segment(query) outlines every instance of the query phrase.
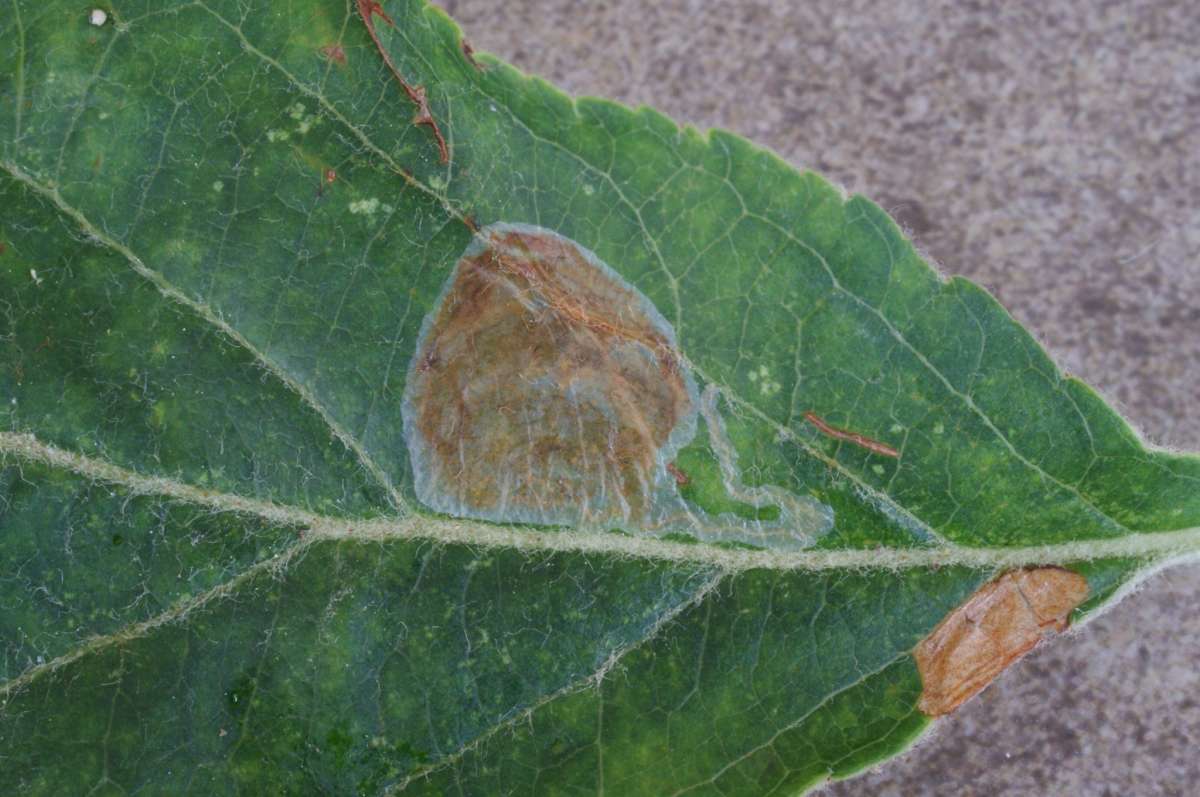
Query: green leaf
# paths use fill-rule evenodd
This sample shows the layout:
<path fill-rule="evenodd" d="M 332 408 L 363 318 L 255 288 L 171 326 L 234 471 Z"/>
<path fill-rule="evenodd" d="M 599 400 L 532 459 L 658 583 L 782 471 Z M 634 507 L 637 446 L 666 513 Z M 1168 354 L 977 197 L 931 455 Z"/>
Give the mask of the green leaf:
<path fill-rule="evenodd" d="M 915 648 L 979 589 L 1010 568 L 1060 564 L 1088 581 L 1079 621 L 1154 569 L 1200 548 L 1200 458 L 1150 449 L 1089 387 L 1065 375 L 992 298 L 968 281 L 939 278 L 880 209 L 729 134 L 681 128 L 653 111 L 566 96 L 488 56 L 468 53 L 453 22 L 423 2 L 116 2 L 101 24 L 72 4 L 16 0 L 0 12 L 0 37 L 13 44 L 0 84 L 0 738 L 2 791 L 33 794 L 114 793 L 771 793 L 844 777 L 905 748 L 928 726 Z"/>

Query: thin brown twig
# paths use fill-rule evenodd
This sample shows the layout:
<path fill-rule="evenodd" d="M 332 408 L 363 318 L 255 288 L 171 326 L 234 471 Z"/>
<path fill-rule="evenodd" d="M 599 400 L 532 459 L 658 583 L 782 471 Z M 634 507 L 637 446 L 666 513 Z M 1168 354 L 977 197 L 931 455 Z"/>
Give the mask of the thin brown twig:
<path fill-rule="evenodd" d="M 895 458 L 900 456 L 899 451 L 881 442 L 872 439 L 856 432 L 832 426 L 811 411 L 806 411 L 802 416 L 823 433 L 833 438 L 850 442 L 879 454 Z"/>
<path fill-rule="evenodd" d="M 449 163 L 449 148 L 429 108 L 424 86 L 413 85 L 406 81 L 389 55 L 376 31 L 373 17 L 378 16 L 391 27 L 395 28 L 395 23 L 383 9 L 378 0 L 357 0 L 357 8 L 376 47 L 385 63 L 402 87 L 408 97 L 417 107 L 417 111 L 413 118 L 413 124 L 428 126 L 432 131 L 439 149 L 440 162 L 444 164 Z"/>

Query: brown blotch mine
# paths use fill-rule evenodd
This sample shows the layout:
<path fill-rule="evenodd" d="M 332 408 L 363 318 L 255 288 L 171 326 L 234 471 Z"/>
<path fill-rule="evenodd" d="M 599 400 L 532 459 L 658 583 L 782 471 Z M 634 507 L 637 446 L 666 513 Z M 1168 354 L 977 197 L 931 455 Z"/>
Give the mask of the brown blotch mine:
<path fill-rule="evenodd" d="M 526 225 L 494 224 L 482 229 L 457 265 L 433 311 L 427 316 L 408 374 L 402 410 L 418 499 L 439 512 L 494 521 L 582 525 L 635 529 L 651 527 L 676 490 L 667 464 L 695 433 L 698 399 L 694 380 L 679 358 L 673 330 L 645 296 L 584 248 L 552 231 Z"/>
<path fill-rule="evenodd" d="M 941 716 L 949 713 L 983 689 L 1005 669 L 1036 646 L 1043 638 L 1067 628 L 1070 614 L 1088 595 L 1088 586 L 1084 576 L 1059 567 L 1038 567 L 1009 571 L 978 589 L 969 599 L 950 614 L 916 647 L 914 656 L 924 685 L 918 706 L 927 716 Z"/>

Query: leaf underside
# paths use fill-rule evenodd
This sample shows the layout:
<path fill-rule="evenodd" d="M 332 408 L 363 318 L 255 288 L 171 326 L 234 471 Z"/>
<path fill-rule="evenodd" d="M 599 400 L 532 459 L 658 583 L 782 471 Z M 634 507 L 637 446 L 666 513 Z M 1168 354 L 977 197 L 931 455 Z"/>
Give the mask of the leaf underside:
<path fill-rule="evenodd" d="M 469 53 L 452 21 L 423 2 L 114 2 L 101 26 L 70 3 L 17 1 L 0 11 L 0 39 L 12 44 L 0 83 L 0 784 L 4 793 L 479 793 L 784 794 L 855 772 L 908 746 L 926 726 L 913 647 L 998 570 L 1014 564 L 1061 563 L 1089 580 L 1079 619 L 1164 558 L 1189 553 L 1200 535 L 1200 458 L 1151 450 L 1089 387 L 1063 373 L 991 297 L 967 281 L 937 276 L 882 210 L 729 134 L 681 128 L 653 111 L 567 96 L 489 56 Z M 434 513 L 404 419 L 406 388 L 437 359 L 416 356 L 460 260 L 495 229 L 540 229 L 579 248 L 585 273 L 655 318 L 622 366 L 679 380 L 667 417 L 688 435 L 647 427 L 621 462 L 641 462 L 621 497 L 643 489 L 641 517 L 615 499 L 574 524 L 509 514 L 513 499 L 500 488 Z M 579 297 L 523 274 L 527 310 L 590 317 L 577 349 L 601 360 L 612 347 L 585 344 L 631 320 L 596 322 Z M 589 392 L 636 417 L 648 395 L 602 375 Z M 509 474 L 482 444 L 464 453 L 478 474 Z M 533 349 L 533 334 L 492 338 L 498 357 Z M 541 399 L 493 367 L 490 378 L 537 410 Z M 546 374 L 586 359 L 546 356 Z M 439 489 L 466 497 L 466 485 L 442 474 Z"/>

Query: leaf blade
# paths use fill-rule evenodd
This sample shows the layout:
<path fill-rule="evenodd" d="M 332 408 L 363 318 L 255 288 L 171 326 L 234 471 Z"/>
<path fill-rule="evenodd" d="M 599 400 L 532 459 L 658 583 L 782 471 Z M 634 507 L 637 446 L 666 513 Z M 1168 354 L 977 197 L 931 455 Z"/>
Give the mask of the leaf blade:
<path fill-rule="evenodd" d="M 348 475 L 355 458 L 334 454 L 330 464 L 311 459 L 330 471 L 314 498 L 297 487 L 308 464 L 296 463 L 259 483 L 247 475 L 221 484 L 236 499 L 244 493 L 289 505 L 300 495 L 298 511 L 322 510 L 334 517 L 311 517 L 312 552 L 323 568 L 298 561 L 281 572 L 290 592 L 260 580 L 253 563 L 233 566 L 249 591 L 241 600 L 253 604 L 260 596 L 285 595 L 281 602 L 243 618 L 236 615 L 237 596 L 202 605 L 194 620 L 189 609 L 184 622 L 153 625 L 149 636 L 78 656 L 23 683 L 3 712 L 10 738 L 37 737 L 44 743 L 99 736 L 95 719 L 105 713 L 100 698 L 76 715 L 67 705 L 69 676 L 96 683 L 96 694 L 116 702 L 122 690 L 103 684 L 116 671 L 118 683 L 138 696 L 126 704 L 114 750 L 119 763 L 111 770 L 129 783 L 166 783 L 167 776 L 139 759 L 137 701 L 172 733 L 178 733 L 161 703 L 163 695 L 195 698 L 200 691 L 212 703 L 195 729 L 197 741 L 162 754 L 213 767 L 218 788 L 293 784 L 298 787 L 363 786 L 379 789 L 419 774 L 433 745 L 375 748 L 370 723 L 357 724 L 359 684 L 379 679 L 380 665 L 356 662 L 355 677 L 341 681 L 337 666 L 347 654 L 336 640 L 355 639 L 350 655 L 398 640 L 392 628 L 375 628 L 362 639 L 346 629 L 351 621 L 334 605 L 334 643 L 295 633 L 326 658 L 303 671 L 312 681 L 331 685 L 331 693 L 296 697 L 274 672 L 286 672 L 305 652 L 297 643 L 285 655 L 270 650 L 280 623 L 298 630 L 324 597 L 326 610 L 344 589 L 372 589 L 364 573 L 386 574 L 390 565 L 364 565 L 370 558 L 403 560 L 422 537 L 452 543 L 446 556 L 477 562 L 488 555 L 456 543 L 493 545 L 510 563 L 502 573 L 520 599 L 537 605 L 540 582 L 524 583 L 518 576 L 539 559 L 566 575 L 595 566 L 618 579 L 625 574 L 644 591 L 649 603 L 663 600 L 662 571 L 685 581 L 711 565 L 745 573 L 744 581 L 773 580 L 799 590 L 840 577 L 835 569 L 867 563 L 903 569 L 899 572 L 880 570 L 862 578 L 881 586 L 928 578 L 918 593 L 963 595 L 993 568 L 1022 561 L 1081 560 L 1103 553 L 1146 557 L 1194 549 L 1192 529 L 1173 538 L 1149 533 L 1137 540 L 1116 535 L 1104 510 L 1091 507 L 1093 488 L 1072 487 L 1094 472 L 1120 523 L 1146 529 L 1186 528 L 1197 523 L 1194 485 L 1200 459 L 1146 452 L 1128 428 L 1086 389 L 1060 375 L 1038 346 L 984 293 L 965 282 L 939 282 L 886 217 L 865 199 L 846 199 L 814 174 L 795 175 L 782 163 L 727 134 L 698 135 L 646 110 L 632 112 L 605 101 L 572 101 L 486 58 L 489 69 L 480 77 L 461 52 L 456 27 L 421 3 L 387 5 L 400 31 L 429 36 L 429 41 L 410 39 L 393 56 L 405 69 L 426 70 L 435 114 L 442 119 L 459 172 L 442 166 L 430 146 L 428 129 L 395 123 L 412 113 L 382 64 L 370 58 L 373 46 L 347 10 L 310 3 L 280 17 L 195 4 L 175 8 L 129 7 L 114 16 L 123 27 L 112 39 L 90 39 L 95 32 L 59 25 L 50 13 L 21 18 L 21 65 L 34 41 L 63 56 L 52 65 L 68 77 L 64 90 L 50 85 L 53 72 L 22 68 L 4 91 L 34 101 L 15 121 L 13 141 L 5 141 L 6 190 L 14 190 L 13 182 L 36 187 L 44 197 L 60 197 L 61 224 L 73 220 L 94 237 L 107 236 L 109 255 L 123 247 L 134 257 L 125 259 L 159 267 L 141 276 L 169 294 L 165 301 L 213 308 L 206 322 L 221 329 L 261 364 L 284 385 L 272 388 L 287 398 L 288 408 L 277 416 L 306 415 L 309 427 L 326 427 L 296 447 L 327 454 L 333 438 L 345 442 L 370 473 Z M 393 483 L 404 491 L 412 479 L 396 422 L 399 390 L 391 375 L 401 373 L 421 320 L 443 282 L 443 268 L 459 256 L 484 213 L 540 223 L 543 206 L 554 224 L 602 253 L 673 318 L 686 354 L 705 383 L 722 385 L 725 400 L 742 412 L 730 412 L 728 434 L 743 470 L 762 485 L 781 484 L 795 491 L 815 490 L 835 507 L 843 527 L 822 541 L 822 549 L 790 557 L 769 552 L 737 552 L 663 541 L 541 531 L 506 530 L 415 515 L 361 523 L 357 518 L 387 512 L 386 489 Z M 1001 499 L 985 496 L 961 515 L 953 503 L 963 495 L 940 490 L 920 471 L 907 483 L 907 471 L 892 471 L 859 448 L 823 436 L 799 422 L 807 406 L 837 424 L 882 438 L 894 433 L 887 424 L 897 407 L 866 389 L 876 383 L 846 367 L 858 353 L 839 342 L 839 336 L 865 343 L 876 356 L 863 358 L 867 365 L 889 364 L 893 353 L 902 363 L 886 373 L 898 379 L 893 398 L 915 389 L 902 432 L 920 430 L 928 439 L 918 462 L 954 457 L 953 471 L 990 484 Z M 509 160 L 528 164 L 553 186 L 578 188 L 569 202 L 542 206 L 539 190 L 524 190 L 509 176 L 478 177 L 489 160 L 486 150 L 472 162 L 460 160 L 474 140 L 507 141 L 515 133 L 494 128 L 473 136 L 470 118 L 454 109 L 454 90 L 470 93 L 470 82 L 492 78 L 505 88 L 515 132 L 528 137 L 523 150 L 506 149 Z M 1040 403 L 1048 389 L 1055 401 L 1040 407 L 1045 417 L 1003 416 L 974 412 L 970 405 L 972 370 L 957 363 L 971 362 L 981 345 L 953 348 L 937 346 L 965 317 L 985 317 L 988 337 L 1000 336 L 1005 343 L 989 362 L 995 385 L 991 401 L 1004 410 L 1005 371 L 1049 369 L 1025 381 Z M 557 784 L 589 784 L 598 770 L 630 790 L 663 788 L 662 773 L 634 766 L 639 741 L 661 732 L 641 721 L 649 705 L 630 697 L 606 766 L 582 766 L 576 780 L 564 769 Z M 753 346 L 720 337 L 732 326 L 724 322 L 731 306 L 766 328 L 792 330 L 803 325 L 780 307 L 794 297 L 796 280 L 777 279 L 768 267 L 780 258 L 824 292 L 804 307 L 806 325 L 817 319 L 819 357 L 807 359 L 800 341 L 813 339 L 800 330 L 791 349 L 788 338 L 753 337 Z M 894 727 L 874 721 L 863 732 L 864 753 L 853 753 L 854 743 L 784 775 L 797 787 L 822 773 L 843 774 L 868 759 L 896 749 L 924 724 L 910 713 L 895 715 Z M 729 776 L 737 789 L 754 792 L 773 771 L 750 748 L 715 761 L 700 747 L 686 766 L 708 769 L 695 777 Z M 1103 422 L 1104 460 L 1082 467 L 1076 455 L 1057 460 L 1055 447 L 1036 446 L 1047 430 L 1072 437 L 1071 452 L 1085 447 L 1078 423 L 1069 419 L 1079 403 L 1092 406 L 1084 421 Z M 894 630 L 905 637 L 891 646 L 896 658 L 875 661 L 883 672 L 902 673 L 887 683 L 911 696 L 914 684 L 903 676 L 907 650 L 954 602 L 926 614 L 896 621 Z M 130 444 L 88 448 L 85 429 L 75 438 L 67 427 L 49 442 L 97 453 L 117 452 L 117 466 L 147 468 L 147 479 L 161 466 Z M 170 658 L 175 645 L 211 645 L 221 639 L 238 650 L 240 665 L 226 664 L 214 653 L 194 660 L 208 667 L 195 682 L 180 677 L 189 662 Z M 493 752 L 484 742 L 505 726 L 493 710 L 456 744 L 480 744 L 479 758 L 464 757 L 464 769 L 482 785 L 493 774 L 475 766 Z M 605 660 L 616 648 L 589 625 L 558 631 L 558 642 L 585 652 L 572 660 Z M 760 203 L 733 238 L 715 242 L 701 236 L 755 192 Z M 50 790 L 43 748 L 26 748 L 24 764 L 9 773 L 13 783 Z M 229 701 L 254 700 L 259 691 L 285 697 L 295 709 L 276 711 L 259 727 Z M 622 209 L 617 215 L 584 201 L 586 183 L 575 180 L 579 173 L 608 176 L 609 203 Z M 453 679 L 450 663 L 432 670 L 446 682 L 447 714 L 462 714 L 471 692 Z M 595 141 L 619 134 L 629 140 L 619 162 L 600 168 L 585 155 L 600 152 Z M 957 395 L 960 405 L 941 431 L 913 421 L 914 406 L 931 414 Z M 956 541 L 992 549 L 929 545 L 929 535 L 904 536 L 922 521 Z M 414 724 L 421 711 L 410 707 L 378 718 L 373 730 L 402 728 Z M 745 348 L 761 349 L 770 367 L 753 380 L 739 367 Z M 507 694 L 507 711 L 520 712 L 564 686 L 541 685 L 520 700 Z M 103 114 L 116 111 L 130 136 L 115 145 L 104 137 Z M 22 446 L 27 436 L 5 435 L 1 451 L 19 464 L 33 458 Z M 226 719 L 242 730 L 226 747 L 204 735 Z M 625 662 L 622 673 L 670 666 L 671 657 L 664 652 L 649 659 Z M 789 723 L 804 723 L 809 708 L 784 703 L 794 714 L 786 721 L 749 729 L 786 732 Z M 662 627 L 679 638 L 693 638 L 700 622 L 678 617 Z M 162 450 L 184 455 L 192 441 L 178 443 L 157 432 L 149 437 Z M 876 694 L 859 713 L 862 717 L 905 702 Z M 888 615 L 890 606 L 854 615 L 850 621 L 863 635 L 871 619 Z M 158 91 L 149 64 L 182 64 L 162 81 L 168 90 Z M 498 755 L 554 741 L 539 730 Z M 199 464 L 180 468 L 185 485 L 216 457 L 207 448 Z M 308 718 L 309 726 L 301 737 L 282 732 L 289 716 Z M 916 570 L 955 560 L 981 566 L 971 571 Z M 387 550 L 371 551 L 360 543 L 334 542 L 329 537 L 383 540 Z M 249 444 L 248 462 L 289 461 L 291 456 L 267 456 Z M 36 425 L 9 411 L 5 424 L 26 433 Z M 17 315 L 26 339 L 38 318 L 23 308 Z M 31 262 L 21 261 L 4 273 L 16 286 Z M 333 45 L 344 49 L 348 68 L 321 54 Z M 1136 577 L 1140 562 L 1104 582 L 1103 591 L 1112 590 L 1112 580 Z M 620 626 L 630 606 L 623 604 L 606 618 L 609 626 Z M 115 301 L 75 296 L 70 300 L 83 309 Z M 88 778 L 100 769 L 97 759 L 75 772 L 58 774 Z M 872 559 L 870 549 L 887 529 L 889 548 Z M 737 728 L 740 720 L 735 712 L 720 714 L 720 728 Z M 670 785 L 684 787 L 692 776 L 682 763 Z M 193 502 L 198 496 L 164 483 L 171 497 Z M 722 262 L 764 264 L 762 269 L 721 270 Z M 1014 523 L 1030 506 L 1039 506 L 1035 524 Z M 693 610 L 712 612 L 719 596 L 700 598 Z M 127 672 L 123 657 L 143 650 L 150 651 Z M 58 242 L 65 252 L 75 245 L 70 232 L 59 231 Z M 829 683 L 818 685 L 832 705 L 842 706 Z M 735 765 L 748 760 L 762 772 L 744 776 Z M 575 716 L 554 698 L 544 711 Z M 807 217 L 806 237 L 793 231 L 796 215 Z M 31 143 L 23 132 L 31 125 L 47 135 Z M 301 757 L 286 748 L 304 741 L 313 748 Z M 401 695 L 413 679 L 398 678 L 390 691 Z M 43 727 L 21 724 L 41 715 L 55 718 Z M 97 150 L 105 150 L 111 173 L 96 165 Z M 564 694 L 572 704 L 590 699 L 586 691 Z M 254 763 L 262 755 L 279 765 L 271 772 Z M 621 689 L 617 680 L 603 679 L 597 691 Z M 421 613 L 427 628 L 435 627 L 435 609 Z M 369 601 L 357 614 L 378 615 L 378 607 Z M 493 673 L 495 695 L 506 695 L 499 675 Z M 401 263 L 390 262 L 384 252 L 404 252 Z M 207 42 L 188 34 L 192 28 L 211 34 Z M 236 509 L 217 495 L 213 504 L 217 509 Z M 385 577 L 388 587 L 379 594 L 397 595 L 398 587 Z M 589 559 L 575 549 L 600 551 L 600 559 Z M 540 149 L 548 142 L 550 151 L 563 153 L 554 161 Z M 210 103 L 209 90 L 222 92 L 221 103 Z M 664 163 L 673 171 L 669 180 L 656 170 Z M 201 623 L 205 610 L 223 619 Z M 25 383 L 7 375 L 6 389 Z M 571 671 L 587 682 L 586 666 Z M 705 691 L 732 690 L 732 681 Z M 325 713 L 335 720 L 324 725 L 315 719 Z M 168 59 L 160 42 L 174 42 Z M 142 163 L 156 164 L 148 175 L 140 171 Z M 113 415 L 134 417 L 133 409 L 122 409 Z M 261 408 L 265 423 L 271 420 L 270 406 Z M 76 716 L 83 720 L 77 730 L 68 726 Z M 169 374 L 158 377 L 164 384 L 179 377 Z M 217 356 L 237 359 L 226 347 Z M 342 556 L 357 565 L 336 566 Z M 180 213 L 181 198 L 193 208 Z M 598 186 L 590 196 L 606 198 Z M 841 695 L 857 695 L 852 684 Z M 170 568 L 167 557 L 154 567 Z M 803 384 L 797 377 L 818 373 Z M 788 385 L 788 368 L 798 376 Z M 685 598 L 670 605 L 690 607 Z M 947 444 L 933 439 L 947 432 Z M 219 112 L 226 103 L 237 112 Z M 761 192 L 764 181 L 776 190 Z M 445 738 L 430 731 L 429 741 Z M 736 661 L 736 644 L 727 655 Z M 303 585 L 318 585 L 307 595 Z"/>

